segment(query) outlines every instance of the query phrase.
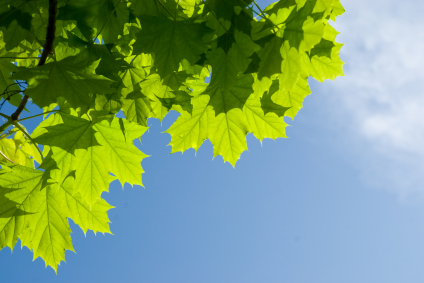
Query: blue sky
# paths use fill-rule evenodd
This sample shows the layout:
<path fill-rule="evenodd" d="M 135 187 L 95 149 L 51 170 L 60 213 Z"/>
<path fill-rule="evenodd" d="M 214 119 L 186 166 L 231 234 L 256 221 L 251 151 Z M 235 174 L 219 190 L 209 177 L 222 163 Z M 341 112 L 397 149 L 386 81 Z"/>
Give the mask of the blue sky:
<path fill-rule="evenodd" d="M 205 282 L 369 283 L 424 282 L 424 272 L 424 166 L 423 79 L 424 22 L 420 13 L 424 7 L 424 2 L 409 0 L 401 2 L 390 0 L 341 0 L 348 12 L 337 20 L 336 29 L 341 32 L 337 41 L 345 43 L 340 57 L 345 61 L 345 77 L 320 84 L 310 79 L 313 94 L 306 98 L 303 108 L 287 130 L 289 139 L 265 140 L 262 145 L 252 136 L 248 136 L 249 151 L 244 153 L 234 169 L 219 157 L 213 159 L 212 145 L 207 141 L 196 154 L 192 151 L 170 155 L 169 135 L 163 133 L 178 116 L 174 113 L 166 117 L 162 125 L 156 120 L 149 120 L 150 129 L 136 145 L 150 157 L 143 161 L 145 188 L 125 186 L 123 191 L 117 181 L 103 197 L 115 207 L 109 213 L 113 235 L 86 233 L 71 222 L 73 244 L 77 253 L 66 251 L 66 262 L 59 267 L 57 276 L 40 258 L 32 262 L 32 253 L 26 248 L 0 251 L 0 282 Z M 264 8 L 270 1 L 258 1 Z"/>

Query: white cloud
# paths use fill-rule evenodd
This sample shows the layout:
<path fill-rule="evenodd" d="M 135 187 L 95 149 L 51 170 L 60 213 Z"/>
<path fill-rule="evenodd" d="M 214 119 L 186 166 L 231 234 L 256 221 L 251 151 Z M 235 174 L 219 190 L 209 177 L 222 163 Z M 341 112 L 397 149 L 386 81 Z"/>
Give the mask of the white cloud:
<path fill-rule="evenodd" d="M 345 69 L 346 77 L 338 79 L 325 87 L 331 89 L 331 93 L 326 97 L 332 108 L 338 109 L 332 119 L 340 121 L 343 126 L 349 125 L 348 136 L 351 141 L 348 145 L 356 147 L 362 161 L 361 167 L 368 182 L 397 192 L 405 197 L 417 192 L 424 193 L 424 21 L 420 14 L 424 7 L 422 1 L 405 0 L 401 2 L 397 1 L 341 0 L 347 12 L 337 19 L 336 29 L 342 33 L 337 39 L 346 45 L 342 48 L 341 58 L 346 62 Z"/>

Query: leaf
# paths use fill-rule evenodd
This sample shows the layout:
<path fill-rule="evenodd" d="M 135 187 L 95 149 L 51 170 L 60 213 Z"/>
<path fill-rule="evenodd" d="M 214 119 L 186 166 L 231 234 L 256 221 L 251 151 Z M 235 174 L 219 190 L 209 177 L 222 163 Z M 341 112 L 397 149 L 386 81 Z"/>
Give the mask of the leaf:
<path fill-rule="evenodd" d="M 34 259 L 40 256 L 49 265 L 56 271 L 57 267 L 64 258 L 66 250 L 73 250 L 72 241 L 70 237 L 71 230 L 66 218 L 70 217 L 86 231 L 90 229 L 96 232 L 109 232 L 107 210 L 112 207 L 103 201 L 95 205 L 91 210 L 87 204 L 81 201 L 80 197 L 73 195 L 73 177 L 68 178 L 59 186 L 55 188 L 49 187 L 42 189 L 41 180 L 44 172 L 20 166 L 13 166 L 10 171 L 2 169 L 0 176 L 0 199 L 5 205 L 0 207 L 0 247 L 6 245 L 12 248 L 19 237 L 24 245 L 34 252 Z M 11 238 L 3 237 L 6 235 Z"/>
<path fill-rule="evenodd" d="M 304 98 L 311 93 L 308 83 L 306 78 L 300 76 L 296 84 L 292 90 L 285 90 L 281 85 L 281 81 L 274 81 L 274 82 L 269 91 L 273 101 L 277 104 L 288 108 L 284 115 L 293 119 L 302 107 Z M 275 110 L 270 109 L 266 109 L 266 113 L 268 112 L 272 112 L 276 113 Z"/>
<path fill-rule="evenodd" d="M 143 15 L 156 15 L 157 12 L 159 8 L 158 5 L 155 0 L 131 0 L 130 10 L 136 17 L 140 17 Z"/>
<path fill-rule="evenodd" d="M 252 1 L 250 0 L 206 0 L 205 2 L 205 6 L 204 13 L 209 13 L 209 12 L 213 13 L 216 18 L 219 19 L 224 18 L 222 19 L 226 20 L 230 21 L 234 12 L 236 7 L 244 8 L 249 5 L 250 5 Z"/>
<path fill-rule="evenodd" d="M 271 40 L 265 44 L 264 48 L 258 51 L 258 55 L 261 61 L 259 64 L 258 74 L 258 78 L 261 79 L 264 77 L 270 78 L 276 74 L 281 73 L 281 66 L 283 58 L 280 51 L 283 44 L 283 40 L 281 37 L 273 35 Z"/>
<path fill-rule="evenodd" d="M 171 127 L 166 132 L 171 135 L 171 139 L 172 153 L 183 151 L 193 147 L 197 151 L 205 139 L 210 139 L 214 147 L 214 156 L 221 155 L 225 161 L 229 161 L 234 166 L 243 151 L 247 150 L 246 135 L 250 131 L 259 139 L 270 138 L 285 137 L 285 129 L 286 124 L 280 116 L 287 110 L 287 108 L 265 100 L 262 103 L 256 96 L 252 94 L 243 106 L 243 110 L 237 108 L 215 116 L 213 109 L 210 104 L 210 98 L 205 94 L 193 99 L 193 107 L 192 116 L 187 113 L 183 113 Z M 273 109 L 279 116 L 274 113 L 264 113 L 261 107 Z"/>
<path fill-rule="evenodd" d="M 9 189 L 6 195 L 8 199 L 17 203 L 14 213 L 7 218 L 2 218 L 3 226 L 0 231 L 5 231 L 6 233 L 12 229 L 15 231 L 12 241 L 5 242 L 9 245 L 16 243 L 17 237 L 19 237 L 24 245 L 34 252 L 34 259 L 40 256 L 45 260 L 46 264 L 51 266 L 56 270 L 58 265 L 64 258 L 65 249 L 73 250 L 72 243 L 70 237 L 70 229 L 66 221 L 63 216 L 63 209 L 57 201 L 55 192 L 47 189 L 41 191 L 41 181 L 42 172 L 24 167 L 18 166 L 14 166 L 11 172 L 2 170 L 0 177 L 0 184 L 4 189 Z M 22 209 L 28 213 L 21 213 Z"/>
<path fill-rule="evenodd" d="M 20 91 L 20 89 L 18 85 L 12 85 L 15 83 L 13 79 L 11 79 L 11 73 L 16 71 L 17 67 L 7 59 L 0 59 L 0 92 L 2 93 L 7 90 L 10 91 Z M 3 98 L 7 98 L 8 96 L 9 95 L 5 94 L 4 93 Z"/>
<path fill-rule="evenodd" d="M 333 46 L 329 45 L 327 50 L 322 49 L 318 52 L 311 52 L 311 56 L 313 53 L 314 55 L 310 57 L 305 54 L 302 57 L 302 61 L 304 68 L 308 71 L 309 75 L 322 82 L 326 79 L 334 80 L 337 76 L 344 76 L 343 71 L 343 66 L 344 62 L 340 60 L 339 53 L 340 49 L 343 45 L 337 43 Z M 327 55 L 330 54 L 330 56 Z"/>
<path fill-rule="evenodd" d="M 135 122 L 143 126 L 147 126 L 147 120 L 150 116 L 153 111 L 150 100 L 144 94 L 139 91 L 138 92 L 134 92 L 129 94 L 124 101 L 123 110 L 125 117 L 130 121 Z"/>
<path fill-rule="evenodd" d="M 87 201 L 89 205 L 93 205 L 100 198 L 103 191 L 107 191 L 111 179 L 109 175 L 113 173 L 122 184 L 127 182 L 133 185 L 142 185 L 141 178 L 143 172 L 140 161 L 147 156 L 141 152 L 131 142 L 142 135 L 148 128 L 115 118 L 110 122 L 104 119 L 91 121 L 84 117 L 80 118 L 72 115 L 62 113 L 53 116 L 45 121 L 46 126 L 38 130 L 41 134 L 36 134 L 35 141 L 42 143 L 51 147 L 52 154 L 45 159 L 41 166 L 54 182 L 61 183 L 68 174 L 75 170 L 75 193 L 81 194 L 83 200 Z M 119 120 L 123 125 L 126 131 L 123 135 Z"/>
<path fill-rule="evenodd" d="M 279 75 L 280 85 L 281 88 L 288 91 L 292 90 L 296 83 L 299 78 L 301 71 L 301 58 L 298 52 L 295 48 L 291 48 L 287 40 L 281 48 L 281 52 L 283 59 L 281 69 L 282 73 L 283 74 Z"/>
<path fill-rule="evenodd" d="M 246 100 L 253 91 L 252 87 L 253 79 L 251 75 L 239 75 L 239 72 L 243 72 L 248 65 L 243 63 L 242 57 L 246 58 L 253 52 L 249 52 L 244 57 L 235 44 L 227 54 L 219 47 L 215 52 L 208 54 L 208 59 L 212 66 L 213 70 L 210 84 L 203 93 L 211 96 L 210 104 L 214 109 L 217 115 L 221 113 L 225 113 L 234 108 L 242 108 Z"/>
<path fill-rule="evenodd" d="M 152 53 L 155 57 L 155 65 L 157 69 L 157 73 L 162 77 L 169 75 L 178 70 L 181 60 L 185 59 L 192 64 L 196 63 L 200 59 L 200 55 L 208 49 L 208 46 L 202 42 L 202 37 L 211 31 L 202 23 L 195 23 L 192 21 L 174 21 L 162 16 L 155 17 L 146 15 L 141 18 L 142 30 L 137 35 L 137 40 L 134 45 L 134 54 L 147 53 Z"/>
<path fill-rule="evenodd" d="M 29 167 L 33 167 L 34 165 L 32 159 L 28 158 L 31 157 L 23 151 L 16 143 L 13 139 L 9 139 L 5 138 L 0 140 L 0 150 L 7 158 L 11 160 L 16 164 L 18 164 Z M 1 156 L 0 157 L 0 163 L 11 165 L 11 164 L 5 157 Z"/>
<path fill-rule="evenodd" d="M 25 93 L 33 99 L 34 103 L 41 107 L 46 107 L 52 103 L 56 103 L 58 97 L 63 97 L 75 108 L 82 107 L 86 107 L 91 104 L 91 99 L 90 94 L 95 93 L 104 94 L 113 92 L 109 86 L 112 81 L 102 76 L 94 74 L 99 62 L 94 62 L 90 65 L 86 66 L 82 63 L 75 62 L 76 57 L 68 57 L 60 61 L 51 62 L 36 68 L 21 68 L 14 74 L 13 78 L 17 80 L 26 80 L 29 84 Z"/>
<path fill-rule="evenodd" d="M 24 40 L 33 41 L 35 36 L 31 32 L 32 8 L 36 5 L 31 5 L 30 1 L 21 0 L 13 1 L 5 0 L 6 3 L 2 3 L 2 10 L 0 10 L 0 28 L 3 32 L 3 34 L 6 44 L 6 49 L 9 50 L 17 46 Z M 28 12 L 28 6 L 30 7 Z"/>
<path fill-rule="evenodd" d="M 330 19 L 334 21 L 336 21 L 336 17 L 344 14 L 345 10 L 341 4 L 340 0 L 334 0 L 332 6 L 332 10 Z"/>
<path fill-rule="evenodd" d="M 66 5 L 59 9 L 59 13 L 57 19 L 62 21 L 77 20 L 77 26 L 88 40 L 94 38 L 100 33 L 105 43 L 112 43 L 117 40 L 119 35 L 122 35 L 125 23 L 129 21 L 129 13 L 126 6 L 126 1 L 114 0 L 84 0 L 80 1 L 67 1 Z"/>

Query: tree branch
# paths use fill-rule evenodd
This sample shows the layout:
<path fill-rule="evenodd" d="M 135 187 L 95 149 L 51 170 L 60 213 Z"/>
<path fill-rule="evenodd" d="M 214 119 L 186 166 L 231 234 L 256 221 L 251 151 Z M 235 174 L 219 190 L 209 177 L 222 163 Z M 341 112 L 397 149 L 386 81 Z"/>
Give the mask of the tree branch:
<path fill-rule="evenodd" d="M 54 42 L 56 26 L 57 4 L 58 0 L 49 0 L 49 16 L 47 30 L 46 39 L 40 59 L 40 60 L 37 66 L 41 66 L 44 65 L 48 56 L 53 50 L 53 42 Z M 25 107 L 29 99 L 29 98 L 26 94 L 15 112 L 11 116 L 12 121 L 17 121 L 21 113 Z"/>

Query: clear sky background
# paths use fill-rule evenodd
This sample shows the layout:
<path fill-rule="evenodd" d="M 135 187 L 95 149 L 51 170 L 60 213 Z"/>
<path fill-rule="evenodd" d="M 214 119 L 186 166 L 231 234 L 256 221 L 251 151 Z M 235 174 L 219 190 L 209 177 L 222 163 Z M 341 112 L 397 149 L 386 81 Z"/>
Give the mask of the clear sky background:
<path fill-rule="evenodd" d="M 345 43 L 340 56 L 345 62 L 345 77 L 320 84 L 310 79 L 313 94 L 307 98 L 295 121 L 286 121 L 292 126 L 287 129 L 288 139 L 265 140 L 262 146 L 252 135 L 248 136 L 249 151 L 244 153 L 234 169 L 219 157 L 213 159 L 212 145 L 207 141 L 195 156 L 194 151 L 169 155 L 169 135 L 163 133 L 178 116 L 174 113 L 168 115 L 161 126 L 157 120 L 149 120 L 150 129 L 137 144 L 142 151 L 152 156 L 143 161 L 145 188 L 125 186 L 124 191 L 115 181 L 103 198 L 116 207 L 109 212 L 113 235 L 86 233 L 71 222 L 73 244 L 77 253 L 66 251 L 66 262 L 59 267 L 57 276 L 40 258 L 32 262 L 32 253 L 26 248 L 0 251 L 0 282 L 106 282 L 213 283 L 217 282 L 354 283 L 424 283 L 424 86 L 424 21 L 422 17 L 424 2 L 411 0 L 341 0 L 347 12 L 337 19 L 336 29 L 341 32 L 337 41 Z M 258 1 L 263 8 L 272 1 Z"/>

